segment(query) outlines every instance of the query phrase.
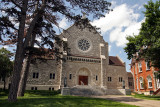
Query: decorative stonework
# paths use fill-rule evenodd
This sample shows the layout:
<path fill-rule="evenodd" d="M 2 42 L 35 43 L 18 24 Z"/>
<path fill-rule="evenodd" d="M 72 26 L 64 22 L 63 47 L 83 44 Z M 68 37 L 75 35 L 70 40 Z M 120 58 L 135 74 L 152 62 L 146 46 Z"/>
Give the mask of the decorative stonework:
<path fill-rule="evenodd" d="M 86 52 L 90 51 L 92 47 L 92 43 L 91 42 L 88 38 L 84 37 L 81 37 L 76 40 L 76 45 L 77 49 L 81 52 Z"/>

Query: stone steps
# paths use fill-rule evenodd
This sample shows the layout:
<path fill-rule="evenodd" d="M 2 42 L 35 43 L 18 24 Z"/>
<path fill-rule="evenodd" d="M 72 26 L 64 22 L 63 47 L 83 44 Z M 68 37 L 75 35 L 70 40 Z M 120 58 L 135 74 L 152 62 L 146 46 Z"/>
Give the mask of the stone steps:
<path fill-rule="evenodd" d="M 105 93 L 101 88 L 97 87 L 83 86 L 80 86 L 76 87 L 70 88 L 70 93 L 71 95 L 75 95 L 88 96 L 94 96 L 92 95 L 96 96 L 105 95 Z"/>

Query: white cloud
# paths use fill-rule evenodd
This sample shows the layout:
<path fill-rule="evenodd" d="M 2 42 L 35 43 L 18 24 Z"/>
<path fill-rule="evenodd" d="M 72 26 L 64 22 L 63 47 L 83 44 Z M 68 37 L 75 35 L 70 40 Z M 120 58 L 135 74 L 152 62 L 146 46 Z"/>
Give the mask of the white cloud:
<path fill-rule="evenodd" d="M 109 48 L 109 53 L 111 51 L 111 47 L 112 47 L 110 44 L 108 50 Z"/>
<path fill-rule="evenodd" d="M 68 27 L 67 23 L 67 19 L 65 18 L 64 18 L 60 21 L 59 26 L 61 28 L 66 29 Z"/>
<path fill-rule="evenodd" d="M 111 12 L 108 14 L 106 14 L 104 18 L 101 18 L 98 20 L 93 21 L 92 24 L 97 26 L 97 27 L 101 28 L 102 35 L 103 35 L 107 32 L 111 33 L 110 34 L 110 42 L 115 42 L 117 46 L 124 47 L 127 42 L 126 37 L 128 35 L 133 35 L 133 34 L 137 35 L 139 32 L 139 31 L 141 24 L 142 21 L 137 21 L 140 16 L 140 14 L 134 12 L 134 8 L 137 8 L 137 5 L 133 6 L 132 8 L 127 6 L 126 4 L 121 4 L 123 5 L 116 6 L 113 10 L 113 12 Z"/>

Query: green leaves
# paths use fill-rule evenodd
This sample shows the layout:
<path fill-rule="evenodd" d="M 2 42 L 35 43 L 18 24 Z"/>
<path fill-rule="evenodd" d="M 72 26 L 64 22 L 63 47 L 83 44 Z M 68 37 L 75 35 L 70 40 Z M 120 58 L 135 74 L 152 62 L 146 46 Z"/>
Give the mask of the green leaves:
<path fill-rule="evenodd" d="M 11 55 L 10 51 L 6 50 L 5 48 L 1 48 L 0 51 L 0 77 L 4 78 L 10 75 L 12 70 L 13 70 L 13 63 L 14 62 L 10 61 L 9 57 L 10 59 Z"/>
<path fill-rule="evenodd" d="M 145 15 L 145 22 L 142 23 L 139 35 L 131 37 L 132 36 L 127 37 L 128 42 L 129 41 L 126 45 L 127 45 L 124 49 L 128 56 L 128 60 L 129 59 L 133 58 L 133 53 L 134 55 L 137 51 L 139 54 L 138 58 L 144 58 L 146 60 L 150 60 L 152 62 L 152 66 L 160 68 L 160 52 L 159 54 L 160 48 L 160 0 L 154 3 L 153 4 L 152 0 L 148 2 L 149 3 L 143 6 L 146 8 L 146 11 L 142 13 L 146 14 Z"/>

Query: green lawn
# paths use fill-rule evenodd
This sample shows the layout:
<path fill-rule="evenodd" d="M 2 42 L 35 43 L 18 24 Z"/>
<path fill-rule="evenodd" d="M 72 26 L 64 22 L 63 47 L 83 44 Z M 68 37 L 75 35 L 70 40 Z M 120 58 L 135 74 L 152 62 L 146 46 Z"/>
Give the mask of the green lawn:
<path fill-rule="evenodd" d="M 112 107 L 116 107 L 114 106 L 121 107 L 137 107 L 135 106 L 129 105 L 117 102 L 101 99 L 95 98 L 91 98 L 75 96 L 62 96 L 57 93 L 58 92 L 42 91 L 27 91 L 24 97 L 19 97 L 17 102 L 15 103 L 11 103 L 7 101 L 7 94 L 4 92 L 0 92 L 0 107 L 108 107 L 106 106 Z"/>
<path fill-rule="evenodd" d="M 136 98 L 146 99 L 151 100 L 160 100 L 160 96 L 156 96 L 152 95 L 154 96 L 147 95 L 149 96 L 142 94 L 136 94 L 135 92 L 135 95 L 130 95 Z"/>

